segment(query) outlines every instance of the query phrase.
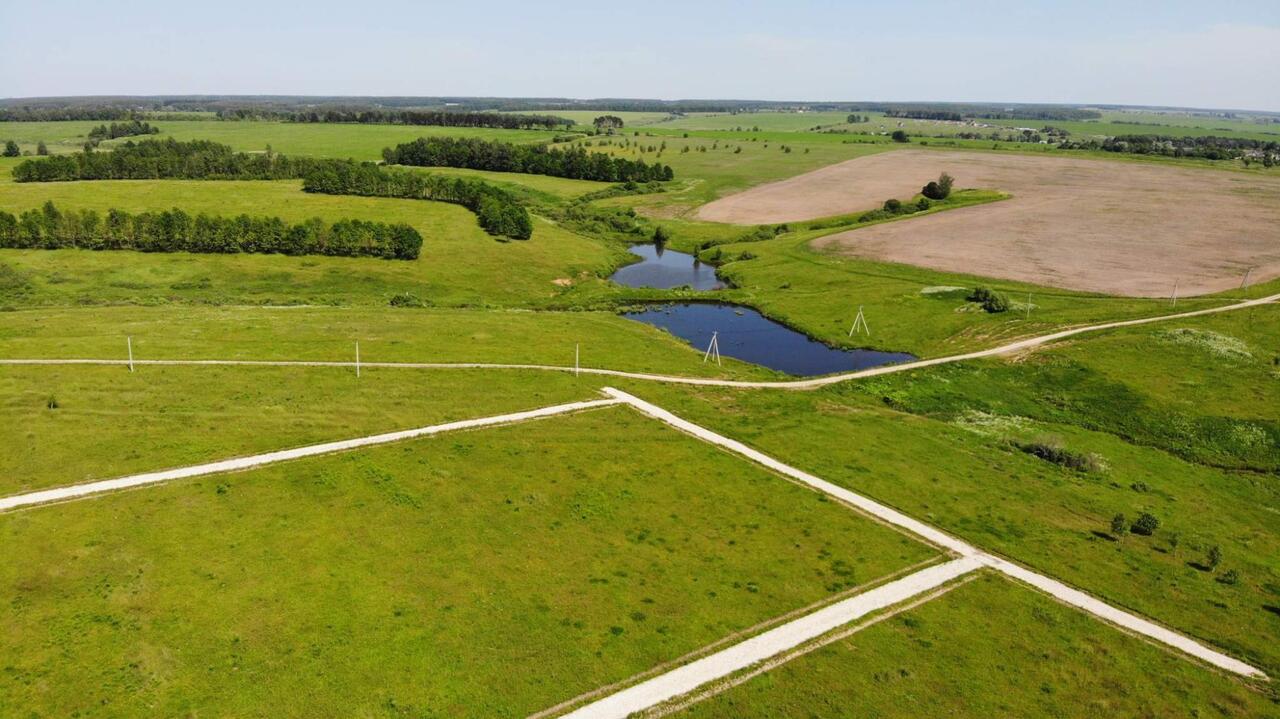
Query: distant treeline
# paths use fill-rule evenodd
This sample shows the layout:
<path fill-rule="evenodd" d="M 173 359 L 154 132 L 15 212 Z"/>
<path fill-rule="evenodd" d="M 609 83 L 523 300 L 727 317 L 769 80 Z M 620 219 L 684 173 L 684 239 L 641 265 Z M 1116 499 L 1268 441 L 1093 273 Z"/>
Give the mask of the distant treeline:
<path fill-rule="evenodd" d="M 917 119 L 932 120 L 955 121 L 961 121 L 965 118 L 958 112 L 938 110 L 891 110 L 885 112 L 886 117 Z"/>
<path fill-rule="evenodd" d="M 90 106 L 34 107 L 23 106 L 9 107 L 0 107 L 0 122 L 38 122 L 61 121 L 117 121 L 133 119 L 136 115 L 133 109 L 121 107 L 92 105 Z"/>
<path fill-rule="evenodd" d="M 49 201 L 40 210 L 28 210 L 17 216 L 0 210 L 0 247 L 22 249 L 50 249 L 79 248 L 97 250 L 134 250 L 146 252 L 240 253 L 301 255 L 358 256 L 411 260 L 419 256 L 422 240 L 418 231 L 407 225 L 345 219 L 328 225 L 317 217 L 294 225 L 276 217 L 213 217 L 203 214 L 192 215 L 180 209 L 132 214 L 113 208 L 104 215 L 92 210 L 60 210 Z"/>
<path fill-rule="evenodd" d="M 575 124 L 572 120 L 550 115 L 514 114 L 486 112 L 370 109 L 372 108 L 340 108 L 291 111 L 266 108 L 242 107 L 219 110 L 217 118 L 227 120 L 276 120 L 301 123 L 336 123 L 383 124 L 514 129 L 569 129 Z"/>
<path fill-rule="evenodd" d="M 1058 146 L 1062 149 L 1088 149 L 1112 152 L 1145 155 L 1158 155 L 1174 157 L 1191 157 L 1215 160 L 1224 160 L 1245 158 L 1255 159 L 1269 167 L 1280 161 L 1280 142 L 1243 138 L 1228 138 L 1211 136 L 1189 137 L 1178 137 L 1162 135 L 1122 135 L 1099 140 L 1084 140 L 1063 142 Z"/>
<path fill-rule="evenodd" d="M 14 167 L 12 174 L 15 182 L 38 182 L 121 179 L 225 179 L 268 180 L 300 178 L 326 161 L 309 158 L 295 158 L 268 152 L 259 154 L 237 153 L 228 146 L 208 141 L 197 140 L 182 142 L 169 138 L 162 140 L 129 141 L 108 152 L 85 152 L 27 160 Z"/>
<path fill-rule="evenodd" d="M 124 122 L 112 122 L 109 126 L 104 124 L 93 128 L 88 134 L 89 141 L 95 144 L 105 140 L 129 136 L 137 136 L 153 134 L 158 134 L 160 131 L 158 127 L 153 126 L 146 122 L 135 119 Z"/>
<path fill-rule="evenodd" d="M 380 167 L 372 163 L 333 160 L 304 177 L 303 191 L 319 193 L 432 200 L 462 205 L 475 213 L 481 228 L 492 235 L 517 239 L 529 239 L 533 229 L 530 215 L 511 193 L 475 178 L 450 177 L 406 170 Z"/>
<path fill-rule="evenodd" d="M 943 103 L 862 103 L 853 105 L 850 109 L 879 112 L 891 117 L 943 120 L 962 120 L 967 118 L 1077 121 L 1102 118 L 1101 112 L 1094 110 L 1068 106 L 1046 105 L 1018 105 Z"/>
<path fill-rule="evenodd" d="M 642 182 L 672 180 L 673 173 L 670 167 L 660 163 L 648 164 L 642 161 L 615 157 L 605 153 L 588 153 L 581 148 L 555 149 L 540 145 L 525 145 L 478 139 L 438 137 L 424 138 L 382 150 L 386 164 L 453 167 L 492 171 L 512 172 L 608 182 Z"/>

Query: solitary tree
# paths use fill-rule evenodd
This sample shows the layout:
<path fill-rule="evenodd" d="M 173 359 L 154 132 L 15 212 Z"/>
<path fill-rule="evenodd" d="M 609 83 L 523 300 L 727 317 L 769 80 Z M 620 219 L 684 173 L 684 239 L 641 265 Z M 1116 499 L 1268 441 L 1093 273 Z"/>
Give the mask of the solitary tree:
<path fill-rule="evenodd" d="M 42 140 L 37 143 L 37 147 L 36 154 L 41 156 L 45 156 L 49 154 L 48 148 L 43 140 Z"/>
<path fill-rule="evenodd" d="M 904 143 L 909 142 L 909 137 L 905 131 L 901 130 L 894 130 L 891 135 L 892 140 L 895 142 Z"/>
<path fill-rule="evenodd" d="M 3 155 L 5 157 L 17 157 L 21 154 L 20 149 L 16 142 L 12 140 L 8 140 L 5 144 Z"/>

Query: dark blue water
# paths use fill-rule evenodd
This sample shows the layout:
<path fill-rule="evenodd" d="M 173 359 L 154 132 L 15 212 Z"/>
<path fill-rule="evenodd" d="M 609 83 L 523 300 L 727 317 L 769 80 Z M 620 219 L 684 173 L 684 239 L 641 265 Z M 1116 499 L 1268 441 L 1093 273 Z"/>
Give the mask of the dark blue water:
<path fill-rule="evenodd" d="M 611 280 L 624 286 L 668 289 L 687 285 L 698 290 L 722 289 L 724 285 L 716 276 L 714 267 L 698 262 L 693 255 L 664 249 L 655 245 L 640 245 L 629 248 L 630 252 L 642 258 L 642 262 L 629 265 L 620 269 L 611 276 Z"/>
<path fill-rule="evenodd" d="M 624 317 L 662 328 L 683 339 L 699 350 L 706 350 L 713 332 L 718 332 L 718 343 L 721 354 L 798 376 L 822 375 L 914 360 L 916 356 L 906 353 L 835 349 L 763 316 L 754 310 L 731 305 L 706 303 L 682 303 L 656 306 L 642 311 L 624 313 Z"/>

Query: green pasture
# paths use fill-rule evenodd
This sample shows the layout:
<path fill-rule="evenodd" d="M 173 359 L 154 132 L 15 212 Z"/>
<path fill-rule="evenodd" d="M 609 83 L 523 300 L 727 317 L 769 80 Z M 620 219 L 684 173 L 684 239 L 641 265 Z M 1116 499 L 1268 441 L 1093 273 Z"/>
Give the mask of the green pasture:
<path fill-rule="evenodd" d="M 1280 415 L 1276 395 L 1276 307 L 1264 307 L 1253 317 L 1209 318 L 1083 337 L 1022 357 L 965 363 L 846 383 L 815 392 L 740 392 L 626 384 L 628 390 L 814 474 L 864 493 L 994 551 L 1196 637 L 1274 673 L 1280 670 L 1280 625 L 1275 621 L 1280 595 L 1280 490 L 1272 479 L 1280 460 Z M 1202 343 L 1167 342 L 1156 333 L 1175 327 L 1212 332 L 1239 340 L 1252 350 L 1252 357 L 1215 361 Z M 1078 455 L 1098 455 L 1093 471 L 1072 470 L 1017 448 L 1025 442 L 1050 442 Z M 1132 522 L 1145 511 L 1161 521 L 1153 536 L 1111 534 L 1110 521 L 1118 513 Z M 1221 547 L 1222 565 L 1207 567 L 1209 549 Z"/>
<path fill-rule="evenodd" d="M 615 408 L 501 428 L 448 435 L 0 515 L 0 532 L 11 559 L 0 568 L 0 592 L 6 605 L 0 642 L 6 668 L 0 675 L 0 713 L 49 716 L 100 715 L 445 716 L 523 716 L 649 669 L 751 627 L 933 558 L 935 552 L 840 505 L 626 409 Z"/>
<path fill-rule="evenodd" d="M 1242 683 L 1207 670 L 1004 579 L 987 574 L 946 594 L 814 651 L 673 715 L 684 719 L 804 719 L 817 716 L 833 719 L 873 717 L 911 719 L 924 716 L 972 717 L 1093 716 L 1155 717 L 1164 716 L 1275 718 L 1280 715 L 1276 701 Z"/>

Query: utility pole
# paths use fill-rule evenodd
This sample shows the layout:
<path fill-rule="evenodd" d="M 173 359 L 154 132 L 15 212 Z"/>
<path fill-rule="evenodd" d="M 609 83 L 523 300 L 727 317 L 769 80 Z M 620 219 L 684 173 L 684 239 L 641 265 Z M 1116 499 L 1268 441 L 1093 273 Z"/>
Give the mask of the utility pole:
<path fill-rule="evenodd" d="M 131 343 L 131 336 L 127 336 L 127 342 L 128 354 L 129 370 L 131 373 L 134 372 L 134 362 Z"/>
<path fill-rule="evenodd" d="M 355 370 L 358 379 L 361 375 L 359 347 L 359 343 L 357 340 L 355 343 Z"/>

